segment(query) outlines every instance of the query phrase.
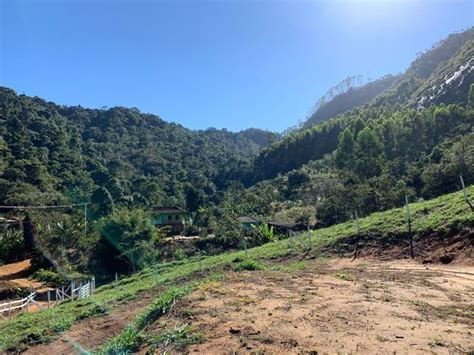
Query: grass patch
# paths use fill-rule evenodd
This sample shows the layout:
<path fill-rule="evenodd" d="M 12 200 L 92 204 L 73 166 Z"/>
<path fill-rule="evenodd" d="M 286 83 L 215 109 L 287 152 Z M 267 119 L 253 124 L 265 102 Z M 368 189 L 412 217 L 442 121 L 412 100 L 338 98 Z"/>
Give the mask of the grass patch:
<path fill-rule="evenodd" d="M 128 353 L 136 351 L 143 340 L 141 332 L 145 327 L 156 320 L 171 309 L 176 300 L 178 300 L 196 289 L 198 285 L 195 282 L 178 288 L 173 287 L 168 290 L 147 307 L 147 309 L 142 313 L 117 336 L 108 343 L 102 348 L 101 353 L 106 354 L 119 354 Z"/>
<path fill-rule="evenodd" d="M 165 351 L 172 350 L 176 351 L 181 352 L 185 351 L 187 347 L 193 344 L 201 344 L 205 339 L 205 335 L 201 332 L 196 332 L 192 326 L 188 324 L 184 324 L 168 330 L 160 334 L 154 336 L 148 339 L 151 349 L 149 350 L 153 351 L 160 346 L 166 349 Z"/>
<path fill-rule="evenodd" d="M 263 270 L 264 268 L 262 264 L 257 261 L 250 259 L 246 259 L 235 266 L 234 270 L 238 272 L 246 270 L 248 271 Z"/>
<path fill-rule="evenodd" d="M 281 272 L 290 273 L 298 271 L 303 269 L 307 267 L 309 262 L 305 261 L 298 261 L 286 265 L 278 264 L 272 266 L 270 270 Z"/>

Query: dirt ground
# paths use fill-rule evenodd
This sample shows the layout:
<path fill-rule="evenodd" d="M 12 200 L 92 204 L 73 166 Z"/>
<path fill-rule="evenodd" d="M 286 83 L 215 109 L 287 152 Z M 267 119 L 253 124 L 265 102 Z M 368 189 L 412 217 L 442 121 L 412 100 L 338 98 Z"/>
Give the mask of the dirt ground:
<path fill-rule="evenodd" d="M 410 261 L 379 261 L 371 259 L 333 259 L 325 261 L 309 260 L 303 269 L 289 272 L 291 260 L 267 265 L 268 271 L 227 272 L 222 280 L 203 284 L 199 289 L 175 304 L 171 312 L 147 328 L 144 334 L 149 338 L 168 330 L 187 324 L 191 325 L 195 334 L 202 334 L 204 340 L 199 344 L 176 348 L 173 342 L 155 349 L 146 342 L 139 352 L 160 353 L 241 354 L 344 354 L 355 353 L 370 354 L 407 353 L 460 354 L 474 350 L 474 267 L 458 265 L 425 265 Z M 111 314 L 102 317 L 86 319 L 77 323 L 52 343 L 35 346 L 27 350 L 28 354 L 67 354 L 98 350 L 100 346 L 115 336 L 146 307 L 156 294 L 147 294 L 117 306 Z M 279 267 L 280 271 L 270 269 Z"/>
<path fill-rule="evenodd" d="M 365 259 L 352 262 L 348 259 L 335 259 L 324 263 L 315 262 L 296 272 L 259 271 L 230 273 L 223 282 L 211 282 L 179 302 L 172 313 L 146 329 L 149 336 L 189 323 L 196 332 L 204 335 L 204 342 L 177 350 L 170 345 L 158 347 L 156 353 L 185 351 L 207 354 L 230 354 L 253 353 L 284 354 L 365 353 L 376 354 L 413 353 L 466 353 L 474 350 L 474 267 L 455 265 L 424 265 L 408 261 L 379 262 Z M 151 349 L 146 345 L 141 352 Z"/>
<path fill-rule="evenodd" d="M 39 289 L 43 288 L 43 284 L 37 281 L 27 278 L 31 275 L 29 269 L 31 265 L 31 259 L 26 259 L 24 260 L 0 266 L 0 281 L 5 283 L 4 287 L 15 287 L 26 288 L 33 287 Z"/>
<path fill-rule="evenodd" d="M 37 345 L 28 349 L 24 354 L 35 354 L 39 355 L 48 354 L 83 354 L 89 351 L 95 351 L 99 349 L 101 345 L 120 333 L 123 328 L 134 319 L 152 301 L 153 295 L 144 292 L 135 302 L 124 302 L 118 305 L 111 314 L 105 316 L 94 318 L 87 318 L 75 324 L 57 339 L 50 343 Z"/>

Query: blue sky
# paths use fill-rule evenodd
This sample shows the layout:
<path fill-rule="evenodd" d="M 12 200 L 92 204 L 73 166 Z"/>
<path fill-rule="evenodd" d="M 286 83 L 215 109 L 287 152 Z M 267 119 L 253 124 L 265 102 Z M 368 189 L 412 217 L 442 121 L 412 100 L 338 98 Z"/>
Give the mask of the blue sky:
<path fill-rule="evenodd" d="M 0 0 L 0 85 L 12 88 L 19 93 L 41 97 L 60 104 L 97 108 L 116 105 L 136 108 L 193 129 L 204 129 L 208 127 L 226 128 L 234 131 L 251 127 L 280 131 L 303 119 L 316 101 L 331 87 L 349 75 L 361 74 L 373 78 L 405 70 L 417 54 L 453 32 L 473 25 L 473 1 L 459 0 L 408 0 L 400 1 L 368 0 L 287 1 L 241 0 L 202 1 L 188 0 L 162 1 L 63 0 L 58 1 L 28 0 Z"/>

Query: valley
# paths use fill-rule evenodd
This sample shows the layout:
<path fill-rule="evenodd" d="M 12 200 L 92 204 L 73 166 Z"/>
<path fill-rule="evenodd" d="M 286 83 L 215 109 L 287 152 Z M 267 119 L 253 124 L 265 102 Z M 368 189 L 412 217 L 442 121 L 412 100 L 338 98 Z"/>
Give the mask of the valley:
<path fill-rule="evenodd" d="M 357 76 L 349 76 L 318 100 L 306 119 L 281 133 L 251 127 L 235 132 L 223 128 L 190 129 L 134 107 L 68 106 L 0 86 L 0 305 L 0 353 L 17 354 L 147 354 L 396 354 L 461 354 L 474 352 L 474 27 L 452 33 L 415 57 L 405 71 L 358 83 Z M 189 107 L 179 100 L 175 106 Z"/>

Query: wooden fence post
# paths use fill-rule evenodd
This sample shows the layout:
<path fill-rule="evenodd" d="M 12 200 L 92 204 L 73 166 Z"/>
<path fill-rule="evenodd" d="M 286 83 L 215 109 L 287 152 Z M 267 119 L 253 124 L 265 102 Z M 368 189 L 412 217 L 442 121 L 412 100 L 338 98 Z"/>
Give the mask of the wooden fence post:
<path fill-rule="evenodd" d="M 467 203 L 471 210 L 472 211 L 474 211 L 474 207 L 471 203 L 468 198 L 467 190 L 465 186 L 464 180 L 462 175 L 460 175 L 460 179 L 463 191 L 464 197 L 465 202 Z"/>
<path fill-rule="evenodd" d="M 357 209 L 355 212 L 356 231 L 356 246 L 353 259 L 354 260 L 357 258 L 359 250 L 360 229 L 359 219 Z"/>
<path fill-rule="evenodd" d="M 202 258 L 201 251 L 199 248 L 198 251 L 199 265 L 199 269 L 202 273 Z"/>
<path fill-rule="evenodd" d="M 408 231 L 410 244 L 410 255 L 412 259 L 414 258 L 413 241 L 413 237 L 411 227 L 411 221 L 410 210 L 408 201 L 408 197 L 409 196 L 405 195 L 406 209 L 406 218 L 408 227 Z"/>
<path fill-rule="evenodd" d="M 50 303 L 51 299 L 50 295 L 50 291 L 48 288 L 47 295 L 48 309 L 50 308 Z"/>

